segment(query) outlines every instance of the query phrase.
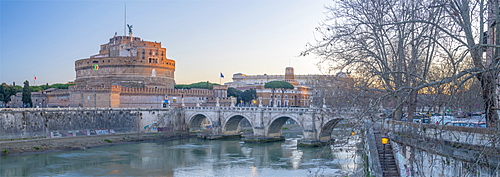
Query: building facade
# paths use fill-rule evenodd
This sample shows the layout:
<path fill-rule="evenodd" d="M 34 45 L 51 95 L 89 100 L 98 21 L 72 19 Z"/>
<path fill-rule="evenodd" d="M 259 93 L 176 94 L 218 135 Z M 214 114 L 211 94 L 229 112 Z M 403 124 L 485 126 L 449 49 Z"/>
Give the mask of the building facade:
<path fill-rule="evenodd" d="M 336 95 L 340 95 L 351 89 L 355 81 L 347 74 L 341 72 L 334 75 L 294 75 L 294 67 L 286 67 L 284 75 L 248 75 L 241 73 L 233 74 L 233 82 L 224 83 L 229 87 L 233 87 L 239 90 L 256 89 L 258 99 L 255 103 L 259 102 L 266 106 L 271 106 L 271 105 L 280 107 L 283 106 L 287 107 L 289 106 L 310 107 L 321 106 L 327 104 L 326 102 L 330 102 L 333 100 L 325 100 L 322 98 L 331 98 Z M 283 93 L 279 90 L 275 90 L 274 97 L 271 89 L 264 88 L 264 85 L 271 81 L 286 81 L 295 86 L 294 90 L 286 90 Z M 273 100 L 276 104 L 272 104 Z"/>

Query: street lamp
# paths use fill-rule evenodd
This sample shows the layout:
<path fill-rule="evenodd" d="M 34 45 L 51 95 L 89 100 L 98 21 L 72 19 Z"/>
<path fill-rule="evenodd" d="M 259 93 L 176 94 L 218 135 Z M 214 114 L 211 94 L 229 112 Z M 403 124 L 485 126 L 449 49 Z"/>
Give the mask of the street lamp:
<path fill-rule="evenodd" d="M 386 136 L 382 136 L 381 141 L 383 145 L 383 167 L 387 166 L 386 165 L 385 155 L 386 151 L 385 152 L 386 146 L 387 142 L 388 144 L 389 138 Z"/>
<path fill-rule="evenodd" d="M 381 140 L 382 142 L 382 144 L 386 145 L 388 143 L 389 139 L 387 136 L 382 136 Z"/>

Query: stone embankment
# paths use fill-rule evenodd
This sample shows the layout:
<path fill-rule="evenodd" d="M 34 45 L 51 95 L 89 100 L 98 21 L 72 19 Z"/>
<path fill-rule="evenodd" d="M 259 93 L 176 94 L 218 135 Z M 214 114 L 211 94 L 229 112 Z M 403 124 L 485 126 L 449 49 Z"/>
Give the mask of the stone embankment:
<path fill-rule="evenodd" d="M 164 132 L 160 133 L 153 133 L 131 134 L 117 134 L 107 135 L 85 136 L 54 138 L 33 139 L 25 140 L 4 141 L 0 141 L 0 156 L 26 154 L 50 152 L 68 150 L 82 150 L 96 147 L 114 145 L 124 143 L 148 141 L 159 140 L 167 140 L 184 138 L 188 138 L 189 136 L 188 132 Z"/>
<path fill-rule="evenodd" d="M 188 136 L 187 127 L 181 110 L 176 108 L 168 109 L 162 109 L 154 108 L 150 109 L 138 108 L 30 108 L 6 109 L 0 109 L 0 156 L 14 154 L 31 153 L 75 149 L 83 149 L 100 146 L 111 145 L 119 143 L 179 138 Z"/>

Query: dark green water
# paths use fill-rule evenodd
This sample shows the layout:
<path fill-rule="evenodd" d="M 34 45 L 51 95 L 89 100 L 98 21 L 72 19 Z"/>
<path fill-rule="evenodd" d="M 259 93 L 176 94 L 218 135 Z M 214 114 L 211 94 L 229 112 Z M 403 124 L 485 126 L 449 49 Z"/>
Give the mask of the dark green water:
<path fill-rule="evenodd" d="M 88 149 L 38 154 L 0 157 L 0 176 L 347 176 L 360 176 L 363 164 L 361 156 L 355 145 L 360 142 L 355 138 L 344 144 L 319 148 L 297 148 L 297 138 L 288 138 L 283 142 L 259 144 L 248 144 L 238 140 L 221 140 L 209 141 L 192 138 L 190 139 L 141 143 L 134 143 Z"/>

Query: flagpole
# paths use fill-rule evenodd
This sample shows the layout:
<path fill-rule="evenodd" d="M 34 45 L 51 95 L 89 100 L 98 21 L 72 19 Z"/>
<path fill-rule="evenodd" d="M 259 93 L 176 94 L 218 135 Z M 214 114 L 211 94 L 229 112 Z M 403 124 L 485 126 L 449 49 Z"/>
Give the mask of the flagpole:
<path fill-rule="evenodd" d="M 219 77 L 220 81 L 219 84 L 222 85 L 221 83 L 221 79 L 224 77 L 222 73 L 220 71 L 220 76 Z"/>

